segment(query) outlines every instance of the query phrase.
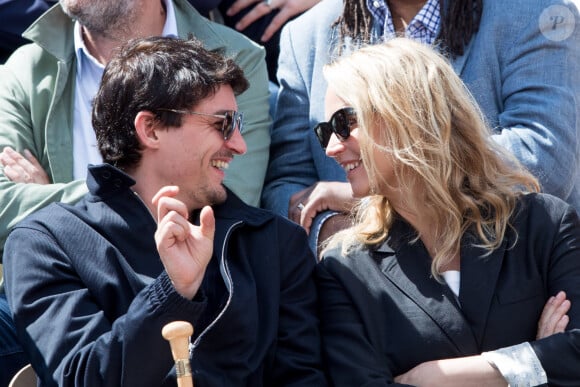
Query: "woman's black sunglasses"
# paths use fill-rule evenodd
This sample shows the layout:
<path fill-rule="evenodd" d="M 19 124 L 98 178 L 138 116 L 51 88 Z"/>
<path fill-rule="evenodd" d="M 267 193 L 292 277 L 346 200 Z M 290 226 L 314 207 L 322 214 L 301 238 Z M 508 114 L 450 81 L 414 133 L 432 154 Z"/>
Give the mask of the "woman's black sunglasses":
<path fill-rule="evenodd" d="M 327 148 L 331 136 L 334 132 L 340 141 L 345 141 L 350 135 L 350 131 L 357 123 L 357 119 L 355 111 L 352 107 L 346 107 L 337 111 L 333 114 L 328 122 L 319 122 L 314 128 L 315 133 L 323 149 Z"/>

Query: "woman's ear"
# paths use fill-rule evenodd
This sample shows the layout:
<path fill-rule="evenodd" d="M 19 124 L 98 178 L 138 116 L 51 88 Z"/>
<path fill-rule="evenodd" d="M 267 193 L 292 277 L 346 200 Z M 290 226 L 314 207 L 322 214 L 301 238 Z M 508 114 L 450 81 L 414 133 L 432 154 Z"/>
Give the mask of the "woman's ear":
<path fill-rule="evenodd" d="M 159 139 L 157 135 L 157 129 L 159 129 L 159 123 L 156 118 L 155 114 L 149 111 L 141 111 L 137 113 L 134 121 L 134 125 L 136 130 L 137 137 L 144 148 L 157 148 L 159 144 Z"/>

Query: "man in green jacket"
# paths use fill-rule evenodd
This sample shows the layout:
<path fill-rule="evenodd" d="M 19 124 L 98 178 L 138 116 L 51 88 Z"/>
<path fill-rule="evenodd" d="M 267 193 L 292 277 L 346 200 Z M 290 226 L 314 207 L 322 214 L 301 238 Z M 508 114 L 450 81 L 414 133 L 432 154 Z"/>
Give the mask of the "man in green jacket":
<path fill-rule="evenodd" d="M 55 201 L 74 203 L 87 192 L 84 172 L 88 163 L 97 164 L 101 161 L 90 119 L 91 103 L 97 89 L 104 67 L 115 48 L 132 38 L 157 35 L 186 37 L 191 34 L 203 43 L 207 49 L 220 52 L 233 59 L 242 69 L 250 84 L 249 89 L 237 98 L 238 109 L 244 113 L 244 139 L 247 145 L 247 154 L 230 163 L 224 183 L 243 200 L 250 205 L 258 205 L 267 164 L 270 140 L 270 130 L 268 78 L 264 50 L 238 32 L 205 19 L 185 0 L 62 0 L 31 25 L 23 35 L 35 43 L 18 48 L 0 69 L 0 162 L 0 241 L 0 258 L 9 230 L 25 216 Z M 2 290 L 0 293 L 0 348 L 0 374 L 8 377 L 6 354 L 16 355 L 19 348 L 6 348 L 11 330 L 6 302 Z"/>

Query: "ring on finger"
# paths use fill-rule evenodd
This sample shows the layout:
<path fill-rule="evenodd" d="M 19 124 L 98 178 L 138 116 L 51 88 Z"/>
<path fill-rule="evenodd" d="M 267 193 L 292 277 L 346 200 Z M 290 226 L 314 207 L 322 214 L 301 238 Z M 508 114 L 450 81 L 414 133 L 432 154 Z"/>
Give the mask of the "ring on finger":
<path fill-rule="evenodd" d="M 272 0 L 263 0 L 263 3 L 271 9 L 273 8 L 272 5 Z"/>
<path fill-rule="evenodd" d="M 305 207 L 303 203 L 301 203 L 301 202 L 297 204 L 297 206 L 298 210 L 302 211 L 304 208 Z"/>

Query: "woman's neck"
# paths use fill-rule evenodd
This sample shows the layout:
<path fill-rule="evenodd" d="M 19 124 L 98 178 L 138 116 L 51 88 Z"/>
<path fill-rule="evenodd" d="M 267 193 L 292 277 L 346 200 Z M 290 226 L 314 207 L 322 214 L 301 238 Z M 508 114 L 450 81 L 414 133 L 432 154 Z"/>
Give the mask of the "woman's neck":
<path fill-rule="evenodd" d="M 415 204 L 411 210 L 409 206 L 404 204 L 410 202 L 407 200 L 403 201 L 401 194 L 395 201 L 389 200 L 394 210 L 407 222 L 413 227 L 419 236 L 429 255 L 433 260 L 440 248 L 440 244 L 435 233 L 436 228 L 433 224 L 434 214 L 432 208 L 419 204 Z M 453 270 L 459 270 L 460 264 L 460 256 L 458 250 L 453 257 L 445 257 L 450 260 L 442 269 L 442 271 Z M 422 199 L 415 199 L 413 203 L 423 203 Z"/>

